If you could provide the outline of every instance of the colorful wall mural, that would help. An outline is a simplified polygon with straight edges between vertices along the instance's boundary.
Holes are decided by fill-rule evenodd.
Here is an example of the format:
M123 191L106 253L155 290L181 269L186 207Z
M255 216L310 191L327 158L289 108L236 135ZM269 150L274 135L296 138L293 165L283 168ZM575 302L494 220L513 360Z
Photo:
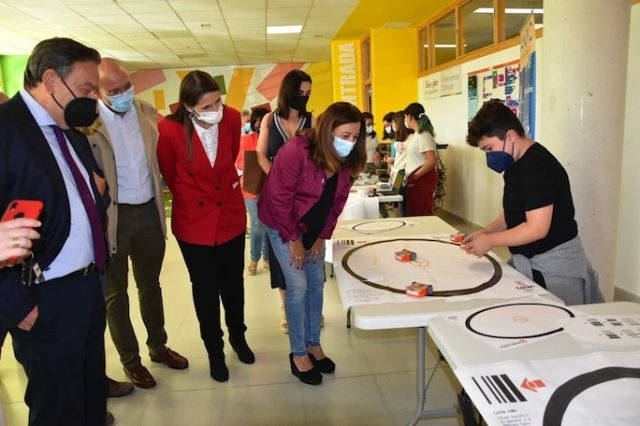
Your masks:
M266 64L251 66L219 66L172 69L154 69L138 71L131 74L137 97L154 105L160 114L164 116L171 112L171 106L177 102L179 94L179 86L182 78L192 70L199 69L212 75L219 85L223 96L223 102L239 110L247 109L268 104L272 110L276 107L279 88L283 78L290 70L301 69L309 73L313 81L312 92L308 106L309 110L317 114L321 113L327 106L333 102L332 87L331 62L326 62Z

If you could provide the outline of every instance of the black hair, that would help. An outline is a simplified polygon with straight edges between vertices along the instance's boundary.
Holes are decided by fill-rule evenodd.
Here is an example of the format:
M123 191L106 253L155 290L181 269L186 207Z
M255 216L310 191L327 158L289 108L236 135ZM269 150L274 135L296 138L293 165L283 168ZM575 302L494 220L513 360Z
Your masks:
M40 83L46 70L52 69L64 80L70 73L74 64L78 62L92 62L98 64L101 62L101 57L98 51L69 38L63 38L55 37L40 42L36 45L28 59L24 75L24 88L34 88Z
M387 122L390 123L390 127L393 120L393 116L396 112L388 112L388 113L384 115L383 122ZM388 139L395 139L395 133L392 128L391 133L387 133L385 130L383 133L383 140Z
M191 113L186 109L185 104L191 107L197 105L202 95L212 92L220 91L219 85L210 74L200 70L195 70L190 72L182 79L179 90L179 99L177 108L175 113L171 114L167 118L180 123L184 125L186 137L187 157L187 162L191 161L193 157L193 151L192 134L194 129L191 119ZM224 109L224 104L220 106Z
M257 133L259 129L257 127L256 129L256 124L257 120L262 120L265 115L269 112L266 108L259 107L252 110L250 118L250 123L252 131Z
M499 99L491 99L483 104L483 105L472 120L468 125L468 133L466 137L467 143L472 146L477 147L480 140L485 137L496 137L502 141L504 141L508 130L513 130L522 138L525 134L524 128L514 112Z
M300 85L304 82L312 83L311 77L305 72L301 70L292 70L286 74L281 84L278 97L278 108L277 112L279 116L286 119L288 118L291 101L297 96L300 89ZM311 115L306 111L299 111L300 115L309 117Z
M428 116L426 115L424 107L419 103L411 103L404 109L404 114L409 115L417 121L419 125L418 129L418 133L421 133L425 131L429 132L433 136L435 136L434 128Z

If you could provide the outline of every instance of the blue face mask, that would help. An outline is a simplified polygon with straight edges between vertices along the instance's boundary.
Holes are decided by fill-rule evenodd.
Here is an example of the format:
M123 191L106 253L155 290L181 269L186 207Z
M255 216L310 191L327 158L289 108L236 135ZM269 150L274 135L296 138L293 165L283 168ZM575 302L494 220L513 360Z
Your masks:
M347 140L334 136L334 140L333 142L334 148L338 154L342 158L346 158L351 152L355 146L355 142L351 142Z
M132 85L128 90L120 94L112 96L109 96L110 105L113 110L120 113L126 113L131 107L133 103L134 99L134 88Z
M503 143L503 151L492 151L486 153L487 161L487 166L493 170L499 173L503 172L512 165L515 161L513 155L506 152L504 150L506 146L506 138Z

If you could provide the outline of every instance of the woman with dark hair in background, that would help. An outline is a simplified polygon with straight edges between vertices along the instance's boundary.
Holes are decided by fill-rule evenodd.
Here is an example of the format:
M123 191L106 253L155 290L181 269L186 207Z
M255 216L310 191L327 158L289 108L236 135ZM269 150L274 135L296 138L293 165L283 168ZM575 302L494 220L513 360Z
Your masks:
M257 214L257 208L258 194L250 193L243 189L243 196L250 220L250 262L247 270L250 275L256 275L258 262L262 256L265 268L269 269L268 241L264 238L265 234L264 226L259 220ZM249 122L250 126L250 132L241 136L240 152L236 162L236 168L244 173L248 167L259 167L256 163L248 164L244 162L245 152L253 151L255 155L257 145L261 122L263 118L269 111L265 108L256 108L251 113Z
M286 311L288 320L291 351L289 356L291 372L304 383L316 385L322 382L322 373L333 373L336 366L324 353L320 343L321 318L323 302L325 240L330 239L347 198L351 184L363 168L366 161L364 121L360 112L355 106L345 102L340 102L332 105L320 116L312 131L304 132L284 145L274 163L259 200L259 217L267 228L267 234L287 280Z
M228 380L229 373L225 361L223 337L220 321L220 299L225 307L225 320L229 335L229 342L241 361L248 364L255 362L255 358L245 339L243 278L246 214L235 163L239 151L241 128L240 112L222 104L220 88L209 74L196 70L186 75L180 85L179 105L176 112L159 122L158 160L161 172L173 196L172 227L189 271L196 313L199 321L201 336L209 356L211 378L221 382Z
M278 97L278 106L275 111L267 114L262 120L257 148L258 162L267 176L275 157L279 150L286 141L292 138L301 130L310 128L312 124L312 118L311 113L307 111L306 107L311 91L312 80L308 74L301 70L293 70L286 74L281 84ZM286 295L286 285L285 278L276 258L270 248L269 253L269 262L272 288L278 288L281 301L281 321L280 326L284 334L288 332L284 303Z
M403 179L404 182L399 190L399 194L403 196L404 201L400 207L400 212L401 216L406 216L407 201L406 192L405 164L406 160L406 147L405 142L413 131L405 126L404 121L404 113L401 111L393 114L392 119L392 130L395 136L393 144L395 148L395 155L392 157L387 155L384 159L391 167L389 182L393 185L396 179Z
M369 112L363 112L362 114L365 121L366 140L365 149L366 147L367 160L365 172L372 174L375 174L376 170L376 165L380 160L380 156L377 150L379 142L374 127L374 116Z
M422 216L434 214L434 206L435 192L438 181L438 175L436 170L437 158L433 126L422 105L418 103L411 103L404 111L404 124L415 132L406 140L406 152L405 173L407 177L407 216Z

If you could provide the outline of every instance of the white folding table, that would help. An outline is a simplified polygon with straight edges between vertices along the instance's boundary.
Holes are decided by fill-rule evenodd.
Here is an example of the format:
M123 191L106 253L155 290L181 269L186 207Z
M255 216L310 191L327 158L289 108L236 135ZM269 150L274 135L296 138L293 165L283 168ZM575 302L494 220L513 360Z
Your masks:
M506 350L497 348L479 339L468 330L443 317L430 320L428 331L434 342L455 373L458 368L465 367L474 367L493 364L505 361L514 361L554 360L591 354L598 352L635 352L640 350L640 345L617 346L613 345L589 346L583 346L566 332L549 335L544 339ZM640 304L628 302L615 302L599 304L572 306L567 307L592 315L622 316L627 315L640 315ZM603 409L599 406L594 406L594 410Z
M426 363L425 358L426 336L425 331L431 320L441 315L467 310L476 307L486 306L502 302L510 299L478 299L452 302L444 300L421 301L412 303L394 303L351 305L350 310L351 325L363 330L375 330L409 328L416 328L418 335L418 376L417 403L416 412L409 424L414 426L421 418L451 416L458 414L454 407L448 408L430 409L426 407L426 392L425 385ZM374 234L381 237L397 237L430 234L450 234L458 231L436 216L427 217L416 217L377 219L377 221L404 221L411 222L412 226L404 226L388 231ZM343 238L363 237L363 234L351 229L345 229L345 226L365 221L339 221L333 236L334 241ZM552 300L558 300L549 293L546 297ZM334 263L339 263L341 259L334 259Z

